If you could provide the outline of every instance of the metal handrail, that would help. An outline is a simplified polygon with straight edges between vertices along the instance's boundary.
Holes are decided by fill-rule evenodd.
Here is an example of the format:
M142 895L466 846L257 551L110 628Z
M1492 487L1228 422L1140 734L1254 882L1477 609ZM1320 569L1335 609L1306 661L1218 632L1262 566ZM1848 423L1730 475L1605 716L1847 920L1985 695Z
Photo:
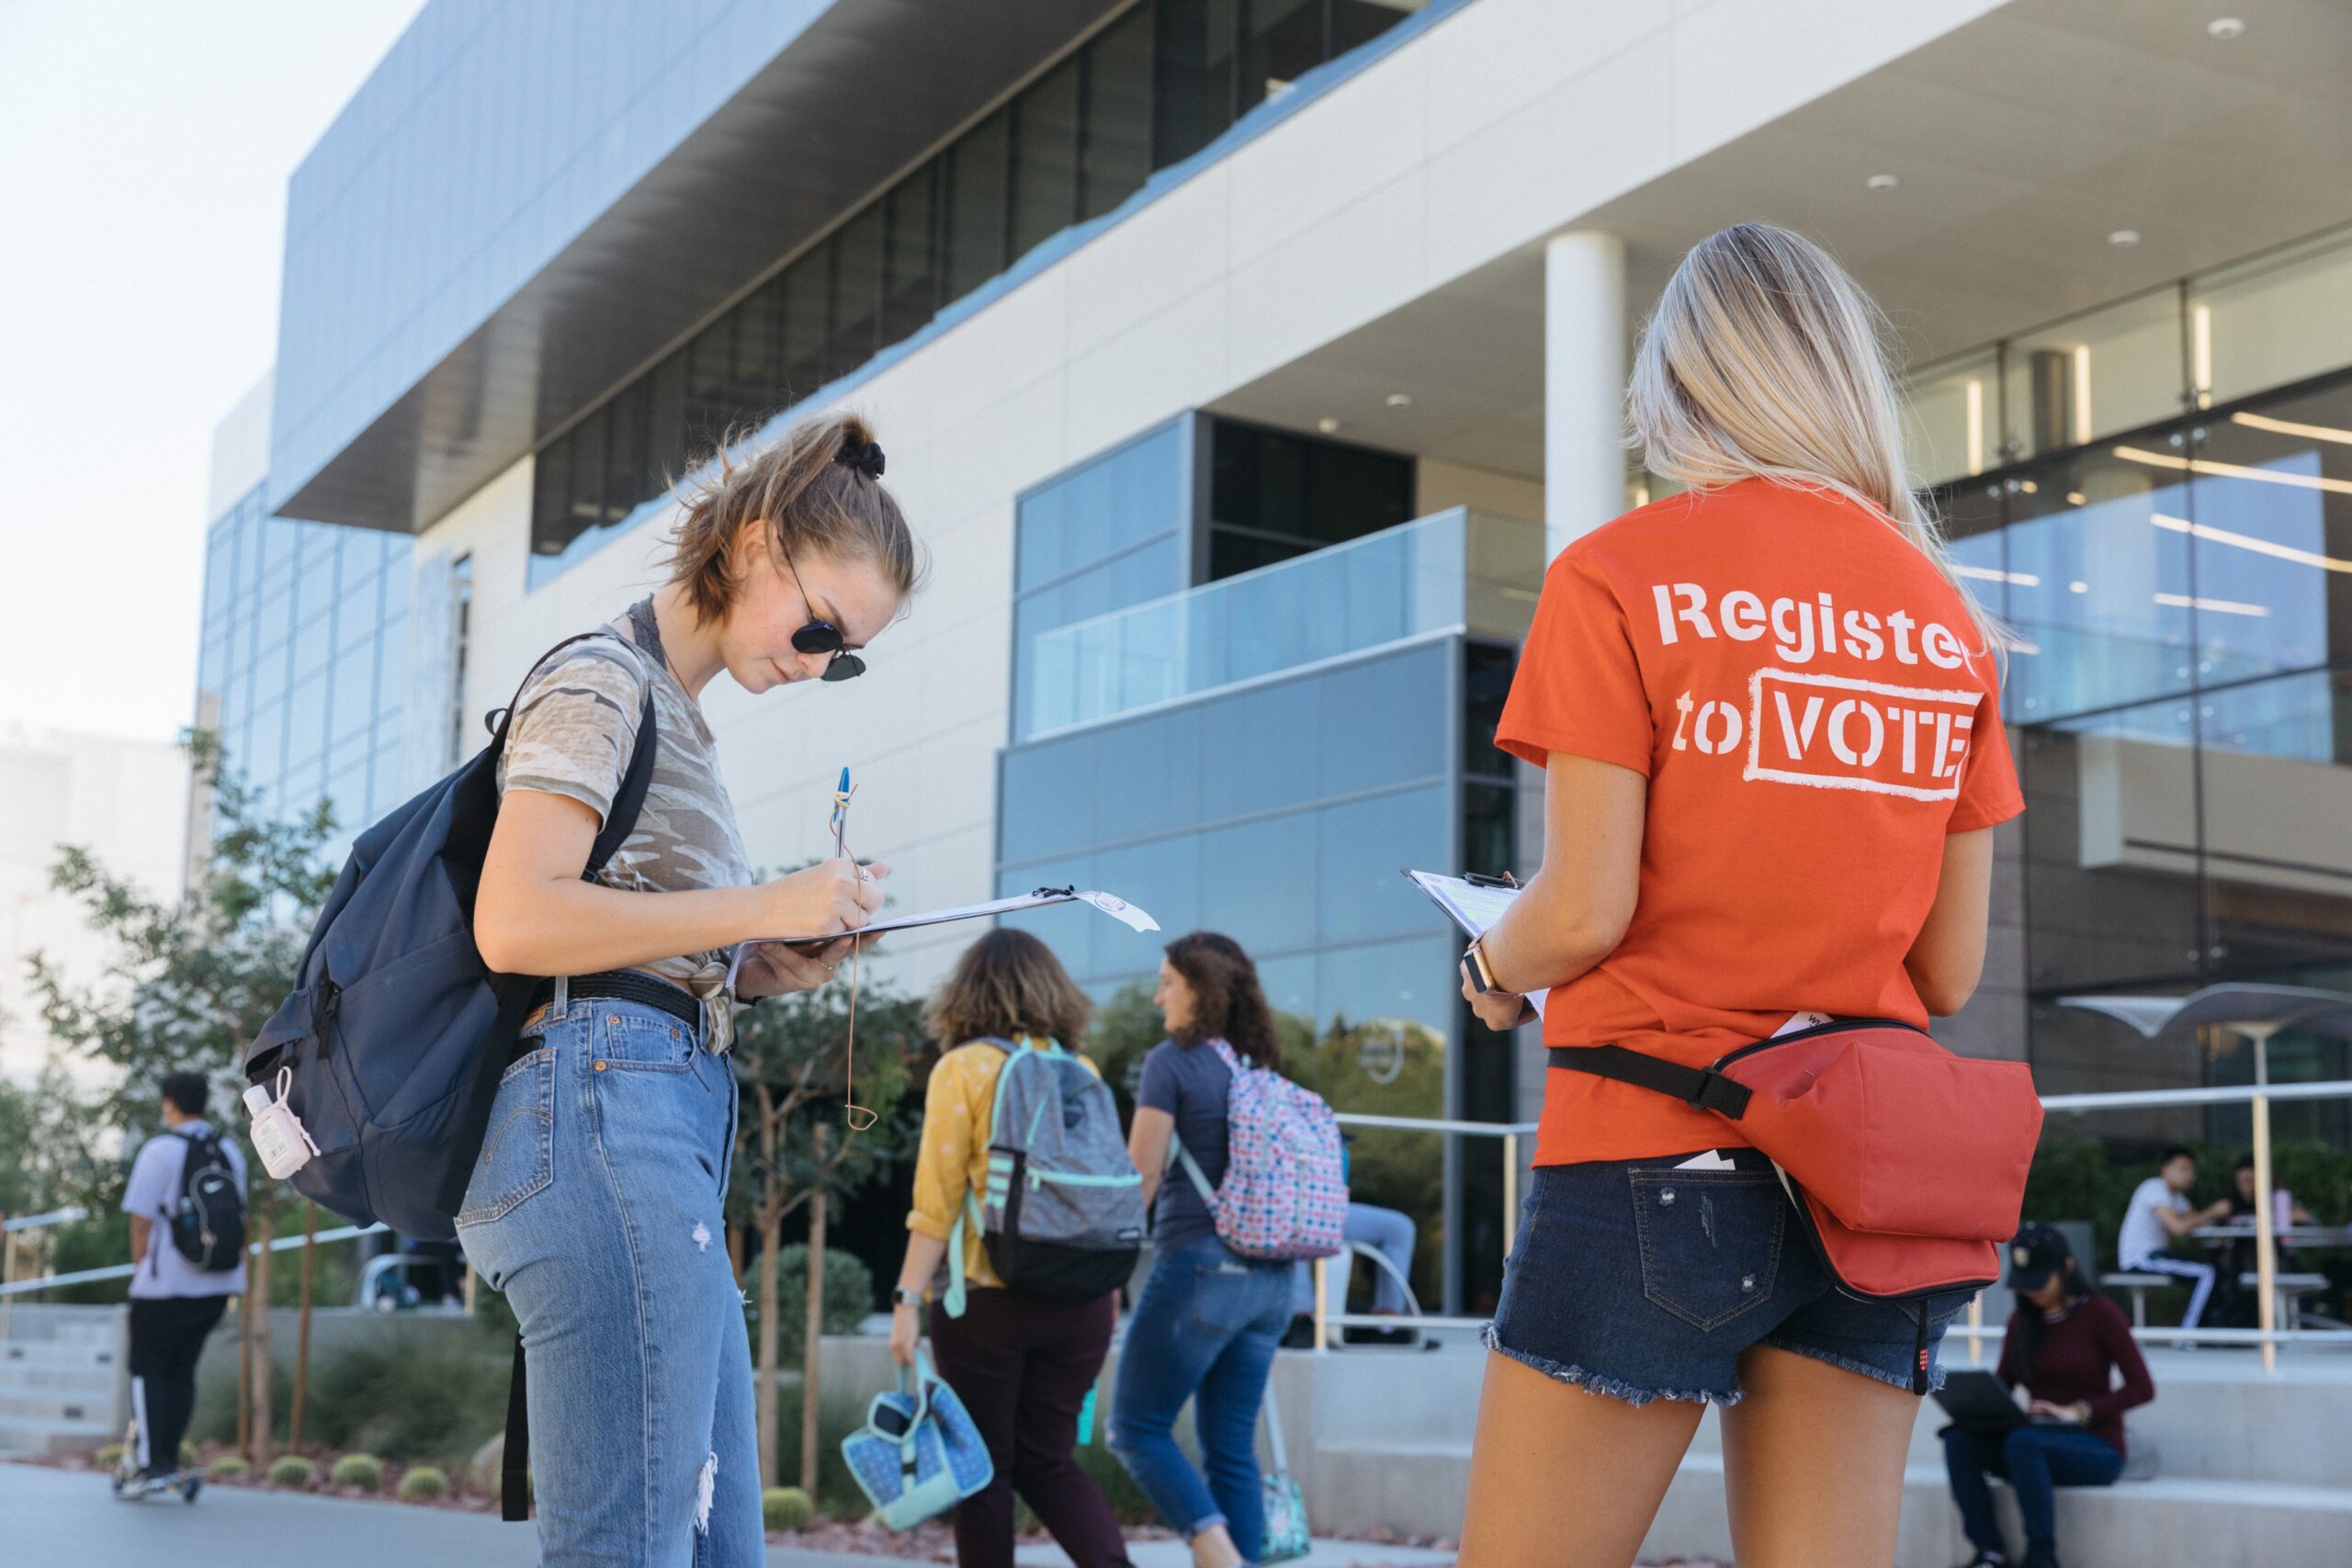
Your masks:
M74 1223L87 1217L87 1210L80 1205L64 1207L40 1213L10 1218L0 1224L0 1232L14 1233L28 1231L51 1225Z
M134 1262L74 1271L0 1285L0 1297L74 1284L130 1277L140 1266ZM311 1238L297 1233L275 1238L268 1244L270 1251L285 1251L302 1247L308 1239L319 1243L345 1240L386 1230L386 1226L379 1223L365 1226L349 1225L318 1233ZM261 1250L261 1242L248 1243L247 1255L255 1255Z

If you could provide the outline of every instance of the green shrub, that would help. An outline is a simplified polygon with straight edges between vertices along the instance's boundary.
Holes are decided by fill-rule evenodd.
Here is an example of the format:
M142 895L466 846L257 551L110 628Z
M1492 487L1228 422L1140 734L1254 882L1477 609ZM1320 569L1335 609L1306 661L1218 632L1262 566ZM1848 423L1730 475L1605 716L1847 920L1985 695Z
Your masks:
M243 1456L231 1454L214 1460L206 1469L207 1479L216 1481L244 1481L250 1477L251 1465Z
M426 1464L410 1468L402 1476L397 1489L397 1495L403 1501L413 1501L437 1499L447 1495L449 1490L447 1478L440 1469Z
M797 1487L775 1487L764 1490L762 1495L762 1506L765 1528L771 1530L797 1531L806 1529L815 1517L815 1506L808 1494Z
M184 1438L180 1446L178 1459L182 1469L193 1468L198 1464L199 1456L197 1448L193 1442Z
M126 1450L124 1445L117 1442L100 1447L94 1456L94 1463L101 1468L110 1469L119 1464Z
M349 1453L336 1461L330 1473L331 1485L338 1489L356 1487L370 1493L379 1490L382 1483L382 1466L374 1456L365 1453Z
M874 1309L875 1294L873 1273L862 1260L839 1246L829 1246L826 1252L823 1332L834 1335L851 1334ZM779 1337L786 1366L797 1366L805 1334L808 1249L804 1243L783 1247L777 1253L779 1281ZM750 1318L755 1335L759 1306L759 1269L755 1259L744 1285L752 1299Z
M314 1483L317 1474L316 1465L309 1459L297 1455L285 1455L272 1463L267 1473L270 1485L289 1487L306 1487Z

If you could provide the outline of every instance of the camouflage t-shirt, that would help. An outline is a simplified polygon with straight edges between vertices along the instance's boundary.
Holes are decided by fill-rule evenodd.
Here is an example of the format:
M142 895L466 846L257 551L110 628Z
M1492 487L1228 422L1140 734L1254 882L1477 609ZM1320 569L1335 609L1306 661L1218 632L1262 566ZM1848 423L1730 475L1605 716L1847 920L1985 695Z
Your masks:
M720 776L712 735L700 708L667 669L650 597L610 624L628 646L605 637L576 642L537 670L519 694L499 771L499 788L541 791L576 799L596 813L600 828L616 795L632 750L648 683L653 695L659 745L642 807L629 837L596 878L601 885L635 892L667 892L750 885L754 880ZM637 966L684 987L709 1003L707 1049L721 1052L732 1043L732 1009L723 992L730 952L719 948Z

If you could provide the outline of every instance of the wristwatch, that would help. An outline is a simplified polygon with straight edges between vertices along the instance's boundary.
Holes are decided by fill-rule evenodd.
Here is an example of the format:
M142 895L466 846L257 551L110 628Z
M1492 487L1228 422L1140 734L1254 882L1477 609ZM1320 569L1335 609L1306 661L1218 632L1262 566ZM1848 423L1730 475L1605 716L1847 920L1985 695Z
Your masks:
M1493 976L1484 951L1483 935L1471 942L1465 951L1463 962L1472 988L1483 994L1504 990Z
M920 1309L925 1303L924 1293L918 1291L910 1291L899 1285L892 1290L892 1300L895 1306L906 1306Z

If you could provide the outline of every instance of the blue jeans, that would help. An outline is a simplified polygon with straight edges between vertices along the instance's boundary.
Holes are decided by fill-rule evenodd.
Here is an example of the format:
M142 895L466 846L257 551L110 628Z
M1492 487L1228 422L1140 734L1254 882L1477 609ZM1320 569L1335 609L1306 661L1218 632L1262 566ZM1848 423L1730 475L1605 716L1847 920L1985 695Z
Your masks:
M490 1286L509 1295L526 1347L528 1414L542 1565L763 1568L765 1561L753 1418L753 1383L741 1295L726 1251L722 1207L734 1128L736 1089L726 1061L702 1050L695 1031L659 1010L614 999L583 999L526 1026L524 1044L537 1043L503 1077L458 1226L465 1250Z
M1981 1551L2007 1553L1993 1506L1987 1474L2006 1477L2016 1493L2030 1554L2037 1549L2054 1553L2054 1486L2106 1486L2118 1480L2125 1457L2098 1435L2078 1427L2018 1426L2000 1434L1955 1427L1945 1429L1943 1439L1950 1482L1968 1540Z
M1277 1344L1289 1321L1291 1265L1242 1258L1212 1235L1159 1254L1129 1321L1116 1370L1110 1431L1112 1449L1159 1510L1187 1540L1213 1526L1226 1525L1243 1560L1256 1562L1263 1545L1264 1523L1254 1432ZM1194 1399L1194 1423L1207 1474L1205 1481L1178 1446L1172 1429L1187 1398Z
M1410 1276L1418 1232L1411 1217L1398 1211L1351 1201L1346 1208L1342 1239L1351 1246L1330 1259L1327 1267L1328 1310L1334 1314L1345 1313L1353 1260L1352 1244L1363 1243L1377 1248L1396 1269L1375 1269L1371 1309L1375 1313L1402 1314L1406 1308L1405 1295L1397 1275ZM1310 1315L1314 1309L1313 1264L1303 1260L1293 1265L1292 1315Z

